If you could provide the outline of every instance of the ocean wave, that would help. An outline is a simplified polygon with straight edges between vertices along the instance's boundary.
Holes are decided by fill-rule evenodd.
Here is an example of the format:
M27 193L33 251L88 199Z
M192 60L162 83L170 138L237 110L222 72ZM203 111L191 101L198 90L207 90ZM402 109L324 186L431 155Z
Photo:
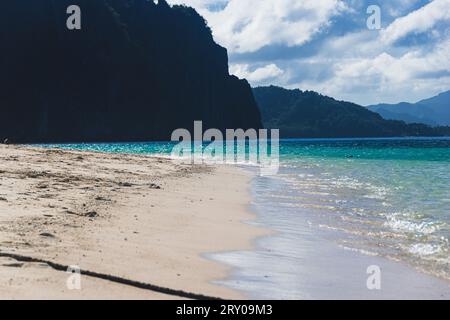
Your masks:
M410 213L394 213L386 215L386 219L385 226L389 227L397 231L428 235L436 232L441 229L442 223L434 221L417 221L411 220L412 216L419 216L421 215Z
M340 244L339 243L339 247L345 250L346 251L356 252L367 256L379 256L379 254L375 252L370 251L363 249L350 247Z
M441 245L425 243L418 243L413 245L408 248L408 252L414 255L425 256L429 256L438 254L443 252L443 248Z

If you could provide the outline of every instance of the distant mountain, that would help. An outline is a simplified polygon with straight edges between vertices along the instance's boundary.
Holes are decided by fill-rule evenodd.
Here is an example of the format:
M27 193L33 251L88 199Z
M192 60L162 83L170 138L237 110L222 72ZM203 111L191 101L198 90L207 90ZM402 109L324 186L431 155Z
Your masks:
M379 104L366 107L370 110L378 113L386 119L402 120L408 123L424 123L435 126L440 125L450 126L450 91L447 91L429 99L422 100L414 104L409 103L389 104Z
M428 117L433 113L430 109L425 106L418 105L407 103L401 103L397 105L381 104L377 105L368 107L368 109L381 115L385 119L392 120L396 120L403 121L407 123L422 123L433 126L438 124Z
M431 136L450 135L450 128L432 128L423 124L407 124L401 121L385 120L379 114L372 112L361 106L352 103L340 101L311 91L291 90L273 86L253 88L253 92L260 109L264 125L268 128L279 128L283 138L347 137L383 137L406 136Z
M229 75L227 51L213 41L211 33L204 20L194 9L183 6L169 6L166 1L130 0L38 0L29 1L1 0L0 8L0 139L8 138L14 142L70 142L156 140L168 139L175 128L192 128L194 120L203 120L205 128L258 128L262 126L259 112L248 82ZM77 5L82 9L81 30L70 30L66 27L67 7Z

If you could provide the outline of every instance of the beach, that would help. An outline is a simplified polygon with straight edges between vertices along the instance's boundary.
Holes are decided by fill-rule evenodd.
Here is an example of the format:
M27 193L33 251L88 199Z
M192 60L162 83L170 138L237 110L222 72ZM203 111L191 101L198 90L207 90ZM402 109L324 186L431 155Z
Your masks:
M284 142L280 172L274 176L259 176L255 166L193 165L170 159L170 143L91 144L31 146L0 146L0 299L370 299L450 299L448 253L447 192L445 188L448 171L447 141L391 141L386 148L378 148L382 141ZM371 268L379 269L380 289L368 288ZM73 275L67 271L80 269L81 289L71 287ZM416 172L423 172L419 184L434 192L425 194L417 190ZM440 148L424 148L432 143ZM420 216L411 210L424 212ZM346 157L352 151L354 158ZM388 148L389 156L383 155Z
M226 278L230 271L226 265L207 259L204 255L209 253L251 249L253 240L268 232L263 229L242 222L256 218L249 210L250 199L249 186L251 175L239 169L230 167L180 164L166 158L141 155L115 154L1 145L0 153L0 299L175 299L186 298L176 292L230 299L245 298L242 293L213 283ZM54 266L75 266L81 270L81 290L67 287L67 281L71 274ZM84 270L91 275L83 275Z

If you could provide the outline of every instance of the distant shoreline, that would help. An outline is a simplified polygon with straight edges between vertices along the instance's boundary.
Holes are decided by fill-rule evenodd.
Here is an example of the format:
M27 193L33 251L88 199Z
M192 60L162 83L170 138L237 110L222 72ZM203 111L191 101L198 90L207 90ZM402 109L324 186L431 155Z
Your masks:
M281 136L280 141L290 141L294 140L301 141L327 140L331 141L348 140L408 140L435 139L450 139L450 135L434 136L392 136L386 137L382 136L366 137L357 137L359 136L351 137L283 137ZM48 146L54 145L57 146L75 145L98 144L133 144L156 143L177 143L169 140L148 140L142 139L144 140L122 141L107 141L99 140L101 141L69 142L42 142L16 143L12 142L6 143L0 143L0 145L8 145L20 147L25 147Z

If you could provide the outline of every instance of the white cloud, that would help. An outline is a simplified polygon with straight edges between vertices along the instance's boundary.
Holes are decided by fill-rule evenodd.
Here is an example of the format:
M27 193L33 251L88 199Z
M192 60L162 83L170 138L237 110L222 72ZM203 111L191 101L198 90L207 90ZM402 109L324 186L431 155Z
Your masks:
M382 32L382 40L387 43L392 43L412 33L421 33L430 30L440 21L450 20L450 0L434 0L421 8L397 19L387 27L387 29Z
M216 41L227 48L230 53L230 72L242 78L247 78L252 85L274 84L292 88L310 89L341 99L363 104L383 102L416 101L450 89L450 60L448 56L450 49L450 0L437 0L426 2L422 0L395 0L383 2L383 23L393 22L380 32L366 29L366 7L373 2L366 0L167 0L171 3L183 3L194 6L207 20L212 29ZM411 42L397 43L407 36L411 36ZM413 38L426 32L427 37ZM269 50L259 50L268 45ZM286 46L300 48L286 49Z
M258 68L250 72L250 66L247 64L236 64L230 66L230 72L240 78L245 78L253 84L260 84L268 80L272 80L282 75L283 75L284 71L274 64L270 64L263 67Z
M295 86L315 90L345 100L355 101L362 104L370 104L380 102L395 102L406 101L413 102L437 94L450 88L450 60L448 56L450 49L450 38L437 45L431 51L426 52L421 48L409 51L397 57L383 51L373 57L354 59L346 59L329 62L323 61L323 65L332 69L332 76L324 82L305 80ZM441 76L426 76L440 73Z
M328 26L332 17L340 14L347 9L344 1L340 0L238 0L221 1L224 5L222 10L215 11L210 9L214 1L208 0L172 0L171 3L183 3L194 6L207 20L213 31L216 40L230 51L239 53L254 52L266 46L277 44L292 46L305 44L324 28Z

